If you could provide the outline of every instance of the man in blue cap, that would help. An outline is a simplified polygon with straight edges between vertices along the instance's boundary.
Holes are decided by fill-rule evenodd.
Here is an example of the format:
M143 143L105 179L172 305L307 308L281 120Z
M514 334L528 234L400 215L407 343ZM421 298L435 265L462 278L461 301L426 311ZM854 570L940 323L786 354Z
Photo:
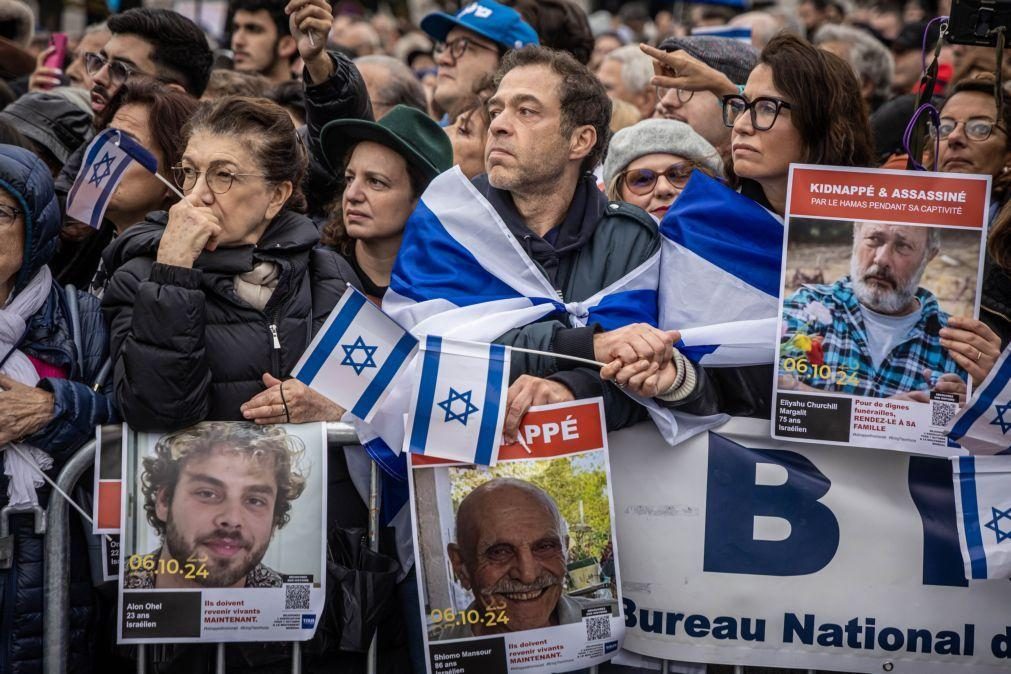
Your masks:
M462 8L455 16L439 12L427 15L421 22L421 28L437 42L436 59L438 70L434 99L439 108L452 117L456 114L458 105L475 94L475 87L481 78L495 71L505 51L539 43L538 35L517 11L492 0L478 0Z

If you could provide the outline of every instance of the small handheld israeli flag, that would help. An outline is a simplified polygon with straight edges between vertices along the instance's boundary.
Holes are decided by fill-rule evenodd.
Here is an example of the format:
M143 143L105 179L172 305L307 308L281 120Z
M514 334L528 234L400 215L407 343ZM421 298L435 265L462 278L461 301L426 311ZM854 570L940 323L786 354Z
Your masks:
M1011 450L1011 385L1011 345L1001 355L980 387L976 390L970 403L953 419L951 429L948 433L948 447L956 447L960 446L973 455L987 455L1000 454Z
M100 227L109 202L131 161L136 162L152 173L157 175L158 166L156 158L127 133L113 128L107 128L96 136L87 147L81 168L67 198L67 215L96 229Z
M1011 578L1011 457L993 456L963 456L952 458L957 520L960 543L967 579Z
M510 350L507 346L453 340L429 335L421 349L421 374L415 385L408 420L405 448L412 452L484 465L493 465L497 459L505 416L509 374Z
M349 286L295 367L292 376L343 407L359 419L369 421L416 348L417 340L353 287Z
M737 26L708 26L691 28L691 36L705 36L726 38L752 45L752 29L749 27Z
M746 366L773 362L777 343L776 328L782 247L784 227L777 217L753 201L696 170L659 225L662 237L659 295L660 328L681 330L682 340L676 347L692 360L707 366Z

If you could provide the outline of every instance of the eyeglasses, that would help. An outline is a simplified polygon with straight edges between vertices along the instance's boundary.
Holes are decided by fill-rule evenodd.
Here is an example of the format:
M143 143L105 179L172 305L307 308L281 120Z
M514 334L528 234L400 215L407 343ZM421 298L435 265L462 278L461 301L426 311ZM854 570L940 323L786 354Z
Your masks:
M437 42L434 48L435 55L439 55L447 51L449 52L451 59L455 62L462 57L469 47L474 47L485 50L498 52L498 49L481 44L467 37L462 37L448 42Z
M131 67L119 61L108 59L99 54L92 52L87 52L84 56L86 69L89 75L93 77L104 67L108 64L110 81L115 85L121 85L126 82L130 75L136 72Z
M780 99L769 97L759 97L749 102L744 96L735 94L723 96L723 118L725 126L733 127L738 118L747 111L750 111L751 120L753 128L758 131L767 131L774 125L782 109L791 110L790 104Z
M654 188L660 176L665 177L670 184L676 188L683 189L687 182L694 168L691 164L679 163L670 166L661 173L650 169L634 169L621 172L626 187L634 194L641 196L649 194Z
M261 174L239 173L213 167L206 171L198 171L192 166L178 165L171 168L176 183L184 193L190 192L195 186L200 175L205 175L205 181L211 192L219 195L227 192L231 187L236 177L244 176L265 177Z
M948 138L960 124L964 124L964 133L967 138L974 141L986 141L995 129L1008 133L999 123L984 117L971 118L963 122L946 117L940 119L940 124L936 126L931 122L927 127L932 138L943 140Z
M694 94L694 90L690 90L678 88L674 88L678 100L680 104L686 104L691 100ZM662 101L672 89L667 87L656 86L656 91L657 101Z
M0 226L10 226L14 224L18 216L24 212L24 211L14 207L0 204Z

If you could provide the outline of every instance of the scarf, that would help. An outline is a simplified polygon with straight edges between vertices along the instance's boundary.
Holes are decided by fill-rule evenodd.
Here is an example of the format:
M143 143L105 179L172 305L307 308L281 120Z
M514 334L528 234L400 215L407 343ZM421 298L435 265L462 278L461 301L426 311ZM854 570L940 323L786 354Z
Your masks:
M249 305L263 312L266 305L278 284L280 268L277 264L265 261L255 263L251 271L234 276L234 286L236 294Z
M24 335L30 318L38 312L46 302L52 285L52 277L48 266L43 266L20 293L11 297L0 310L0 358L7 358L0 367L0 373L31 387L38 383L39 377L31 361L17 346ZM42 450L23 443L11 443L2 448L4 456L4 473L9 476L8 505L38 504L36 489L44 483L37 471L52 468L53 459Z

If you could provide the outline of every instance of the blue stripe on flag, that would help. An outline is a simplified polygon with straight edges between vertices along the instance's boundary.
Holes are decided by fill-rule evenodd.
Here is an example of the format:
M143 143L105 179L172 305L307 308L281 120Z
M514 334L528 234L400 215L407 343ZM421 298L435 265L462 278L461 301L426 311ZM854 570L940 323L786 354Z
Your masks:
M145 168L152 173L157 173L158 165L156 157L144 147L131 135L124 131L120 133L119 142L119 146L122 150Z
M311 386L319 371L329 358L349 326L360 311L367 299L363 294L356 292L351 294L305 363L296 376L296 378L307 386Z
M83 171L93 163L97 154L109 140L111 134L103 132L100 136L93 141L95 143L86 156L81 170ZM86 181L81 179L80 172L67 198L67 201L72 203L76 195L78 190Z
M783 227L770 213L753 201L698 171L694 171L684 189L660 223L660 230L663 235L717 267L772 297L778 297L780 283Z
M715 352L719 347L719 345L705 345L685 346L680 340L675 346L682 355L686 357L692 362L698 364L706 356Z
M107 204L118 184L123 174L130 164L129 158L121 160L114 173L107 180L105 187L95 203L96 207L92 210L92 217L90 222L90 226L95 229L99 229L101 225L101 220L104 216Z
M517 291L484 269L470 251L448 234L436 215L420 200L405 226L405 235L392 272L390 288L402 296L418 302L436 299L445 299L460 307L498 299L516 298L521 296Z
M378 437L367 442L363 446L370 456L388 476L395 480L407 482L406 464L382 439Z
M963 414L953 427L948 436L957 442L968 432L971 427L994 402L997 395L1003 390L1011 376L1011 357L1007 357L1004 361L988 386L980 392L979 396L969 409Z
M350 412L359 418L364 420L372 410L381 395L387 388L401 366L408 357L418 342L410 333L405 333L396 344L387 358Z
M974 471L974 456L961 456L959 460L959 477L963 516L963 524L970 561L973 579L987 579L986 555L983 546L981 531L979 520Z
M588 323L599 323L605 332L636 323L646 323L652 325L657 325L658 317L658 292L654 289L641 289L613 293L603 298L599 304L589 309L589 318Z
M417 401L409 446L410 452L424 454L425 447L429 430L436 386L438 379L438 373L441 348L441 337L429 335L427 337Z
M505 353L505 347L500 344L491 344L489 351L489 361L487 382L484 399L484 405L475 456L475 463L489 466L494 449L500 440L495 433L497 426L503 380Z

